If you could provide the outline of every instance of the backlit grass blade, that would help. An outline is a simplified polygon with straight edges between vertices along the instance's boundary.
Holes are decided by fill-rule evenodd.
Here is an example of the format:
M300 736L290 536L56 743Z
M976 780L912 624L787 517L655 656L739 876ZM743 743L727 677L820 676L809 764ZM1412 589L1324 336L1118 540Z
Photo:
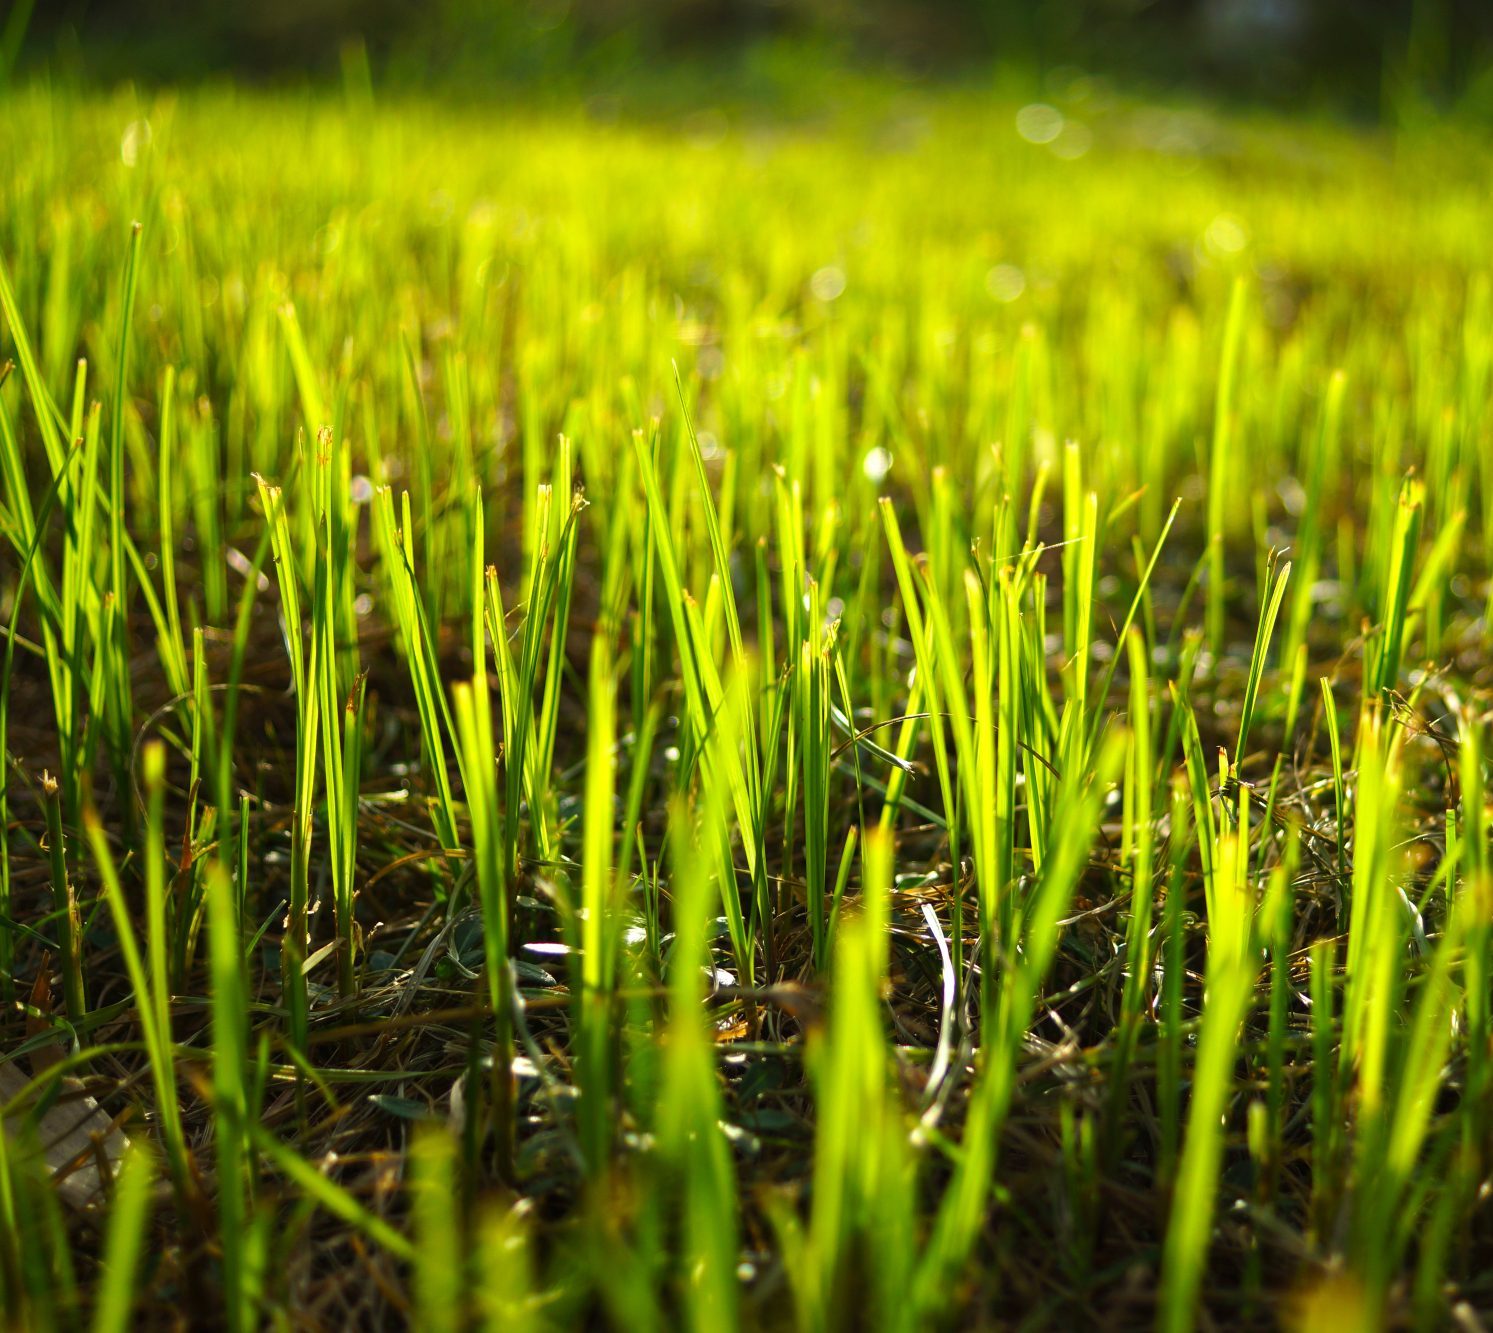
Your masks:
M281 985L290 1016L292 1040L301 1047L307 1035L308 1003L304 964L308 954L308 921L313 827L319 741L318 645L314 635L308 653L303 640L298 565L283 491L260 478L257 483L272 541L281 601L282 626L291 666L291 683L296 703L296 743L295 794L292 815L289 908L281 952Z
M113 409L110 415L109 458L109 599L105 604L108 649L104 655L105 695L108 707L107 736L114 769L123 778L133 737L133 703L129 675L131 640L129 628L130 591L126 542L125 439L130 361L133 338L132 322L136 291L142 228L138 221L132 225L123 281L120 320L116 348L116 377Z
M413 567L413 523L408 493L403 496L402 522L396 523L392 490L384 488L375 493L373 525L378 538L387 587L415 695L420 720L425 759L435 791L430 815L443 849L459 850L461 846L456 824L455 801L446 758L446 734L453 730L446 716L433 637Z
M1247 755L1247 741L1259 694L1259 690L1275 625L1285 593L1292 566L1287 561L1267 584L1268 602L1262 609L1250 663L1233 763L1236 770Z
M1396 687L1399 678L1401 658L1405 647L1415 556L1418 543L1425 486L1412 480L1402 486L1395 513L1393 530L1385 555L1385 565L1381 580L1382 599L1377 636L1371 643L1366 663L1368 688L1375 692Z
M670 962L670 1024L657 1131L661 1150L680 1198L681 1237L680 1294L689 1325L697 1330L731 1328L736 1324L737 1227L735 1181L726 1141L719 1127L720 1105L714 1057L705 1020L703 979L707 969L707 924L710 914L709 853L697 843L689 815L677 805L671 818L675 821L673 891L675 943ZM707 836L715 820L707 809L700 824Z
M185 1136L181 1119L169 1024L168 996L156 992L153 979L165 972L160 963L161 947L156 946L156 959L148 970L140 953L131 916L108 838L95 812L85 811L85 830L102 883L102 894L109 908L131 985L148 1056L155 1102L165 1154L179 1199L185 1201L192 1193ZM163 918L163 906L157 897L152 914L158 924ZM153 764L161 761L160 750L156 749Z
M134 1326L139 1262L146 1243L146 1233L150 1212L150 1187L153 1171L148 1149L131 1146L117 1180L109 1218L101 1284L91 1326L95 1333L123 1333Z
M160 564L167 632L160 637L158 651L175 694L185 694L188 689L186 656L177 588L174 513L175 504L173 481L177 466L175 425L176 419L176 379L174 367L167 367L160 392L161 418L157 471L157 514L160 532Z
M892 843L889 834L875 829L868 837L859 911L846 918L834 942L834 1000L828 1028L812 1053L819 1116L815 1141L812 1213L807 1236L808 1302L801 1321L814 1328L828 1325L837 1311L860 1310L878 1326L895 1327L912 1263L911 1196L913 1177L902 1107L888 1061L881 1000L885 977ZM872 1276L868 1291L856 1293L848 1283L857 1259Z
M416 1134L411 1153L412 1177L410 1186L417 1244L414 1279L416 1307L420 1326L435 1333L456 1333L465 1326L464 1248L459 1211L454 1208L456 1155L454 1139L445 1128L426 1127Z
M1193 1327L1208 1254L1224 1140L1224 1123L1233 1090L1239 1028L1249 1007L1257 966L1252 947L1254 903L1245 873L1247 854L1235 833L1221 833L1216 844L1217 881L1209 923L1209 948L1201 1033L1194 1069L1188 1116L1165 1241L1158 1327L1178 1333Z
M413 1243L385 1219L371 1212L354 1196L309 1161L257 1123L249 1121L248 1129L253 1148L315 1205L352 1226L393 1257L405 1263L415 1262L417 1252Z
M1126 858L1130 872L1130 908L1125 940L1125 981L1121 999L1120 1029L1111 1078L1107 1139L1113 1153L1129 1103L1127 1073L1153 979L1151 930L1155 888L1153 880L1155 832L1153 805L1155 782L1155 759L1152 745L1150 683L1145 643L1139 631L1131 631L1126 641L1131 680L1129 719L1130 733L1124 796Z
M612 884L615 770L615 709L612 652L605 635L599 632L592 641L582 856L582 986L579 1003L582 1140L589 1169L597 1175L608 1160L614 1125L612 1117L613 1019L614 992L617 980L618 908Z
M729 795L724 782L705 787L695 815L678 800L671 811L672 901L675 940L669 963L669 1038L665 1053L656 1133L679 1203L681 1238L680 1296L689 1324L696 1329L735 1327L737 1319L736 1277L738 1226L735 1172L720 1125L720 1094L705 1004L704 978L713 974L709 951L713 868L720 864L711 849L725 818ZM729 706L721 711L710 745L717 751L736 748L741 709ZM746 686L739 675L728 686L734 699Z
M702 742L710 728L710 717L720 697L720 688L710 691L711 676L719 677L713 663L702 659L703 645L691 629L688 606L689 600L682 578L679 561L650 446L640 433L634 436L635 453L648 509L652 541L679 656L687 716L696 745ZM737 755L724 755L727 768L722 775L729 783L739 827L748 832L743 848L750 870L756 862L759 814L753 807L749 778L750 768Z
M907 553L896 512L889 499L883 497L878 504L915 656L918 685L927 711L934 759L943 809L949 814L950 856L955 865L960 860L960 829L955 813L954 785L941 703L941 691L931 638L923 613L911 559ZM956 897L953 939L954 966L961 990L964 984L962 930L959 913L959 901Z
M46 807L48 848L51 865L55 928L61 947L61 963L65 1007L68 1019L77 1028L88 1014L84 986L84 962L82 954L82 924L75 889L67 870L66 846L62 820L60 791L56 780L44 772L42 776L43 797Z
M218 1216L223 1259L224 1306L227 1324L234 1333L252 1326L254 1313L248 1302L248 1198L245 1184L248 1101L246 1086L248 1077L246 1016L248 999L244 984L238 915L228 874L221 862L214 862L208 867L206 888L212 984L213 1081Z
M471 824L478 899L485 939L484 978L494 1026L491 1086L492 1112L499 1173L505 1179L512 1179L514 1170L512 981L510 965L512 914L508 866L503 849L497 794L497 764L485 676L479 676L474 685L458 684L453 689L453 709L467 777L467 810Z

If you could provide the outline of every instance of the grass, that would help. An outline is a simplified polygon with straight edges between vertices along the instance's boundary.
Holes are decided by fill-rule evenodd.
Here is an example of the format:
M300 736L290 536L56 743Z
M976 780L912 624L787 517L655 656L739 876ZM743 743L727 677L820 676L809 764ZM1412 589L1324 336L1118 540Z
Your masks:
M126 1327L192 1308L227 1326L534 1328L1327 1325L1434 1328L1493 1319L1485 1197L1492 1168L1488 759L1493 459L1489 148L1451 127L1399 136L1127 102L1075 84L1051 144L1024 141L1008 104L882 87L819 119L604 123L584 115L220 91L100 94L38 84L6 90L0 156L0 750L0 1304L7 1327ZM66 1108L82 1108L88 1136L58 1142Z

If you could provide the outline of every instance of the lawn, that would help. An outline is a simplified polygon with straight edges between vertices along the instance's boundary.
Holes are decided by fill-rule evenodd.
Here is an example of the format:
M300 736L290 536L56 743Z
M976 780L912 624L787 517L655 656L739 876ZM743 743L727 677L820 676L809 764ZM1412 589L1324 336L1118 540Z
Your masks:
M478 105L347 92L87 92L41 81L0 93L0 1109L0 1321L8 1327L479 1328L1439 1327L1493 1320L1493 849L1487 788L1493 597L1493 148L1449 124L1396 133L1130 98L1076 76L1033 101L848 78L797 108L622 114L612 102Z

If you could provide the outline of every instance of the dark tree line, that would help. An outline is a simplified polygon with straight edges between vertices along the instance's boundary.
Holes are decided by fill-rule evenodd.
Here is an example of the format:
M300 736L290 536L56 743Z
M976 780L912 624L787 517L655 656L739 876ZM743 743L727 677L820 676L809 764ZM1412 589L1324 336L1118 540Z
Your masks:
M1453 99L1493 63L1493 4L1486 0L254 0L250 3L204 4L199 0L40 0L31 21L28 50L40 59L61 40L78 50L111 49L145 76L180 77L224 72L268 77L335 70L339 50L351 36L365 40L374 59L409 76L489 73L501 77L541 76L588 61L593 69L688 54L727 55L756 39L784 36L821 40L851 59L900 62L926 72L966 70L984 63L1074 64L1163 83L1190 83L1282 100L1321 94L1373 106L1390 79L1408 80L1432 98Z

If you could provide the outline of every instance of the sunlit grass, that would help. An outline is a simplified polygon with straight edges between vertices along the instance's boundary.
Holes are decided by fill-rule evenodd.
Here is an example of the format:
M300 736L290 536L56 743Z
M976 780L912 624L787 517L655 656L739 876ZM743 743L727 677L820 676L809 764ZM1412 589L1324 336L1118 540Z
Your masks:
M1493 510L1493 221L1486 147L1451 131L1405 138L1100 99L1032 111L1083 133L1018 134L1017 106L885 87L811 124L701 117L680 125L231 91L94 95L41 86L6 92L0 151L0 777L0 1308L15 1327L122 1327L192 1307L237 1330L272 1325L835 1327L1272 1325L1295 1318L1434 1327L1493 1316L1482 1214L1490 1161L1489 552Z

